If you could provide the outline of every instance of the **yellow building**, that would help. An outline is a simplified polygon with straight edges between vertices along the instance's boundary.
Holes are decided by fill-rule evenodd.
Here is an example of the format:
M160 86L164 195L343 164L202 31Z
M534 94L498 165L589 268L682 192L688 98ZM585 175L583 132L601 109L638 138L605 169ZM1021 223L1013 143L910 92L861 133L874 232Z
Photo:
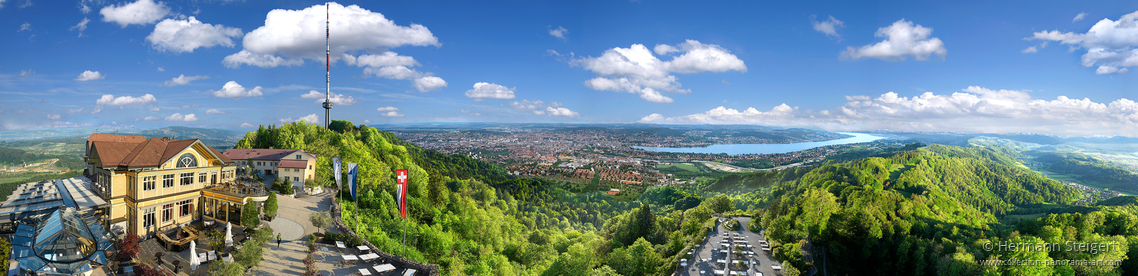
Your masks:
M317 155L297 149L229 149L222 153L230 159L235 161L238 166L244 168L251 162L252 169L258 173L267 176L283 177L291 183L291 186L298 187L304 187L304 180L315 179L315 169L318 159Z
M89 166L86 175L93 180L92 189L111 205L109 217L111 228L148 237L162 230L206 219L239 222L239 216L233 216L247 200L264 201L268 194L254 184L245 185L236 179L236 164L229 158L197 139L182 140L101 134L93 134L89 137L86 160Z

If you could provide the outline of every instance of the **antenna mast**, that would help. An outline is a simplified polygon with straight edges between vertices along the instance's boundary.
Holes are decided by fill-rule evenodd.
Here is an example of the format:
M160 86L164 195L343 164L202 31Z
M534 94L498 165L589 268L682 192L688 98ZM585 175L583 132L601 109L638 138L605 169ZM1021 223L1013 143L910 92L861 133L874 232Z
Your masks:
M329 30L330 14L329 10L330 8L330 4L326 2L326 98L323 104L325 111L325 127L328 128L330 124L330 109L334 106L330 100L330 61Z

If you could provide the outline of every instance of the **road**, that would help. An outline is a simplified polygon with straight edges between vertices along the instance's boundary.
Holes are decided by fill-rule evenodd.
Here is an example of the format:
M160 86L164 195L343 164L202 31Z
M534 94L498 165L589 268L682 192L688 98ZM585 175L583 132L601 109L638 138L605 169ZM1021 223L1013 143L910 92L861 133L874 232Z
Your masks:
M754 255L747 256L743 259L749 262L750 271L762 273L763 276L782 275L780 271L773 270L772 266L781 263L770 256L770 253L760 250L760 242L766 238L760 233L755 233L747 230L747 224L752 222L752 218L738 217L742 227L737 231L729 231L722 227L722 222L718 222L714 230L709 233L709 238L697 247L694 254L689 257L689 266L680 268L676 274L683 276L706 275L714 275L714 270L725 270L723 266L717 263L718 260L734 257L718 252L723 248L717 245L722 240L730 233L742 235L753 248L744 250L754 252ZM757 273L748 275L761 275Z

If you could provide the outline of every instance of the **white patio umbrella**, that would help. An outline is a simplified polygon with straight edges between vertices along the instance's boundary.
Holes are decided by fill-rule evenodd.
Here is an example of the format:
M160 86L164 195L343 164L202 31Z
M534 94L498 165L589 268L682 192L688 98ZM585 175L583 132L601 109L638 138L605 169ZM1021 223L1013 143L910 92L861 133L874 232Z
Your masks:
M196 249L196 243L195 241L191 241L190 246L190 262L191 270L196 270L197 266L201 264L201 262L197 254Z
M232 246L233 242L231 227L231 223L227 222L226 229L225 241L225 246L228 247Z

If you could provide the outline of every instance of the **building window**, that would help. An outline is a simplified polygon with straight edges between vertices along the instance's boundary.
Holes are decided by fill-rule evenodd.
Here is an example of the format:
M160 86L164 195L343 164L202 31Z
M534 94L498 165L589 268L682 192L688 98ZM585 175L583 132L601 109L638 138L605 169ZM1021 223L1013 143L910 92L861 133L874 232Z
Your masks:
M296 155L296 159L299 160L301 160L301 158L302 160L301 155Z
M207 176L206 172L202 172L200 173L199 174L199 181L197 182L204 183L205 183L207 178Z
M299 181L299 177L293 177L293 181Z
M155 223L155 208L151 207L153 208L148 208L144 209L143 222L143 227L150 227L154 225Z
M143 190L146 191L150 191L155 189L157 176L146 176L144 177L143 178Z
M136 183L137 180L135 176L128 176L128 190L130 191L134 191L137 184Z
M164 204L163 207L162 218L164 219L161 221L165 222L170 221L173 217L172 218L173 210L173 204Z
M179 217L183 217L186 216L191 215L193 208L192 200L185 200L177 203L179 207Z
M192 185L193 183L193 177L194 173L182 173L181 176L181 185L183 186L188 185Z
M312 165L308 165L308 169L312 169Z
M263 164L263 162L259 162L261 161L257 162L258 167L259 166L262 166Z
M174 186L174 174L167 174L163 176L163 188L169 188Z
M193 154L189 153L185 153L178 159L177 166L175 167L180 168L197 167L196 159Z

